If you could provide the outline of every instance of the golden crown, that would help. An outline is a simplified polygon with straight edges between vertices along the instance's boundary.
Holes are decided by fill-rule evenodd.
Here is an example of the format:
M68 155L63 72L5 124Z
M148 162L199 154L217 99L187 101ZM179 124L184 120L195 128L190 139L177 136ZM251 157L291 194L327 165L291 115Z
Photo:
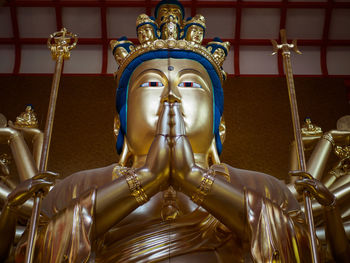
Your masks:
M156 6L155 13L155 19L145 14L139 15L136 21L137 34L140 45L135 45L125 37L115 40L110 41L113 54L119 66L118 70L116 73L118 80L126 67L137 57L148 52L158 50L186 50L199 54L207 59L214 67L222 82L226 75L222 68L223 63L228 53L230 46L229 42L223 42L218 38L216 38L206 46L201 45L205 32L205 18L198 14L183 21L184 13L184 9L180 2L176 0L163 0ZM199 26L203 30L198 30Z

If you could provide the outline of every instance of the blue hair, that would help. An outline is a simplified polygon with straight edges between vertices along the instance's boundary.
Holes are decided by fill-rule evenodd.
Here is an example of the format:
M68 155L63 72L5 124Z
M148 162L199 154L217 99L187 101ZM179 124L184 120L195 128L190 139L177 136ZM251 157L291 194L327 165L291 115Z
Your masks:
M121 43L115 46L112 51L113 55L114 55L117 48L122 47L126 49L128 53L129 52L132 50L130 50L130 46L134 46L133 45L131 42L127 42L125 43ZM119 39L117 39L118 42L123 41L129 41L127 37L123 36L124 37L120 37Z
M226 56L228 55L228 51L226 47L222 45L213 43L211 42L209 42L207 46L208 47L212 47L211 53L214 53L216 49L220 48L223 49ZM219 37L215 37L213 40L213 42L223 43L223 42Z
M117 140L117 152L120 154L122 150L124 142L124 137L127 132L127 106L129 83L130 78L135 69L141 64L146 61L154 59L165 59L169 58L194 60L200 63L207 71L212 83L213 99L213 115L214 119L213 124L213 133L215 136L216 145L218 153L220 154L222 150L222 145L219 133L219 127L221 118L223 111L224 98L220 78L212 64L203 56L191 51L183 50L157 50L145 53L139 56L129 63L120 77L116 94L116 106L120 121L120 131Z

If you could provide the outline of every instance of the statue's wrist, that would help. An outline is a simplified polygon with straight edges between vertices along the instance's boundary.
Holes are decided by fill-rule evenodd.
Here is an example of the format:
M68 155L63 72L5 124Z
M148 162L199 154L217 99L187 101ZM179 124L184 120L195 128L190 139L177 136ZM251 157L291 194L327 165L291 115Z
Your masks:
M334 149L335 145L335 141L333 137L331 132L327 132L322 135L322 139L324 139L331 143L331 144Z
M213 170L210 169L203 173L199 183L197 183L197 187L192 191L191 197L192 201L199 205L201 205L207 196L210 192L215 180L215 174Z
M130 194L134 197L136 201L139 205L143 205L145 203L149 200L148 196L145 191L142 184L141 185L141 181L138 175L135 171L134 169L130 169L125 175L125 179L128 185L130 192ZM145 183L143 182L142 182L143 184Z

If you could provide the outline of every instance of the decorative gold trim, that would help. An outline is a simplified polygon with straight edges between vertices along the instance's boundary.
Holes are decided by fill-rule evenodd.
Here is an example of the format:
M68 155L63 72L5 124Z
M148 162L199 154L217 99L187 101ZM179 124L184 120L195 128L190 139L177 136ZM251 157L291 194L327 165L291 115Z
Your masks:
M158 39L153 42L145 45L136 46L135 50L131 51L129 54L121 64L116 74L118 82L124 70L129 64L132 61L137 57L145 53L152 51L165 49L165 50L169 49L180 50L188 50L203 56L213 65L217 73L220 78L221 83L223 83L223 78L219 62L215 59L212 55L205 47L195 43L184 40L171 40L173 39L166 40Z
M129 170L125 178L128 184L131 194L136 200L139 205L142 205L148 201L149 199L141 185L134 170Z
M333 147L335 147L335 142L332 135L330 133L326 133L321 137L324 139L328 141L332 144Z
M196 191L192 196L192 201L199 205L203 202L205 198L210 191L215 179L215 174L213 170L211 169L209 169L203 176L200 185L197 187Z

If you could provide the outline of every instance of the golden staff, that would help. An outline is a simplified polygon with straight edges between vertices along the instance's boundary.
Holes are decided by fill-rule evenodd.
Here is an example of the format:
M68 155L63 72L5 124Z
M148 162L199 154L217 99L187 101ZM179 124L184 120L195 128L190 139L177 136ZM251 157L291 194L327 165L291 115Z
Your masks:
M39 168L39 173L43 173L46 172L51 139L55 111L58 91L59 85L64 59L69 59L71 50L77 45L77 35L75 35L63 28L61 31L51 34L47 42L48 47L51 51L52 58L56 61L56 65L51 88L51 92L45 128L44 134L43 145ZM26 250L25 261L27 263L32 263L35 244L36 240L37 228L41 204L42 193L35 193L32 213L29 226L29 232Z
M306 172L306 163L305 159L303 143L301 134L300 123L297 104L295 89L290 56L290 49L293 49L297 54L301 54L297 47L297 43L296 40L293 40L291 45L287 43L286 30L282 29L280 33L282 44L278 44L275 40L271 40L273 47L273 54L277 53L279 49L281 49L283 58L284 69L286 76L292 117L294 133L294 138L297 145L296 149L297 151L298 163L300 171ZM312 208L311 199L310 194L306 191L303 192L306 216L307 220L310 234L310 241L312 258L314 263L319 263L319 257L317 252L316 239L316 235L314 227Z

